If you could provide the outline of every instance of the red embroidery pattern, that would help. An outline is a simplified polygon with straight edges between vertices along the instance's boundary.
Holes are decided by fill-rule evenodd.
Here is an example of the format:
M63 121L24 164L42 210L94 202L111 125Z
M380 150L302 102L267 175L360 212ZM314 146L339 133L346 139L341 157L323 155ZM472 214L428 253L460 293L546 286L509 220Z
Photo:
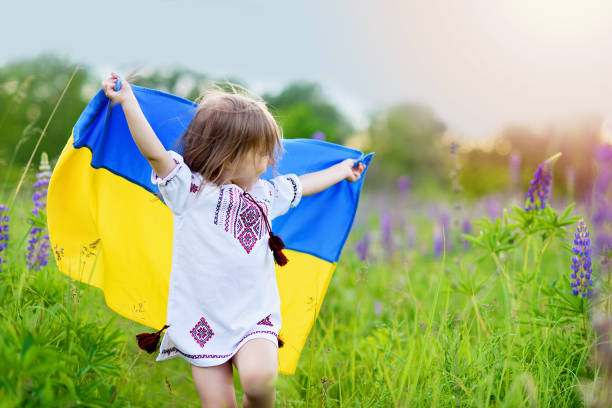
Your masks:
M261 325L273 326L273 325L270 320L270 315L267 316L256 324Z
M196 184L192 183L191 182L190 191L191 192L193 193L198 191L198 186Z
M175 347L173 347L168 349L162 350L160 354L168 354L173 352L177 352L189 358L195 359L206 358L225 358L231 356L234 352L227 354L223 355L215 354L187 354L179 350ZM247 337L257 333L266 333L271 334L278 338L278 334L272 331L254 331L249 333L242 337L234 347L234 351L240 343Z
M225 231L228 231L229 226L229 222L232 214L231 210L233 206L234 196L233 192L234 193L233 189L229 189L229 202L226 209L227 210L226 214L225 223Z
M214 333L203 316L198 323L194 327L190 332L195 341L201 346L199 347L203 347L206 343L214 334Z
M264 221L259 209L256 205L248 200L244 199L237 188L233 186L226 186L221 188L213 222L232 235L238 240L247 253L250 253L257 242L264 234L265 230L264 225ZM268 216L268 205L266 202L257 200L266 213Z

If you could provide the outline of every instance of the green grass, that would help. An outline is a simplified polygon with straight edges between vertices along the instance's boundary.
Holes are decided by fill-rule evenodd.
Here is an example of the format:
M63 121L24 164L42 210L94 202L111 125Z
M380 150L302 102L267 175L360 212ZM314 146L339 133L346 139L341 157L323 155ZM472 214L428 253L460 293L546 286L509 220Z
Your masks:
M586 337L581 314L563 310L560 295L553 288L568 292L569 257L559 238L552 239L537 268L533 258L545 244L536 236L530 241L531 253L525 258L524 245L506 253L502 262L510 283L492 259L481 249L475 247L434 258L420 246L395 253L393 259L385 259L381 247L374 247L375 258L367 263L360 262L352 248L362 232L358 227L348 241L293 376L279 376L276 407L340 406L345 407L445 406L462 407L583 407L579 383L599 378L592 358L594 337L588 323ZM151 329L119 316L105 305L101 290L67 278L56 269L54 259L42 271L29 271L25 265L26 215L32 202L20 197L12 214L8 272L5 264L0 275L0 406L70 406L173 407L200 406L187 362L179 358L157 363L154 356L138 349L134 335ZM419 226L419 243L432 241L424 216L411 215ZM238 373L234 370L238 401L242 395ZM380 314L376 314L376 301L381 302Z

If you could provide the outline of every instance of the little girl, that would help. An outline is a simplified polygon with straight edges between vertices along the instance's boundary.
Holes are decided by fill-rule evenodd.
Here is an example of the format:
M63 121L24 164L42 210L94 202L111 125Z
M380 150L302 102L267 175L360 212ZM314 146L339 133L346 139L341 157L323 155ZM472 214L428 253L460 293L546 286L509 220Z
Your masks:
M157 185L166 204L173 213L173 249L167 312L167 329L163 336L157 361L180 356L190 363L193 380L203 407L236 406L232 362L237 367L244 392L243 407L273 407L278 363L279 331L281 327L280 300L273 263L284 265L287 261L282 252L283 245L271 231L271 220L299 204L301 197L317 193L344 179L354 182L360 178L365 166L353 159L347 159L322 171L300 175L288 174L278 176L268 181L258 178L270 166L274 166L282 149L282 133L262 100L239 94L214 91L204 94L189 125L178 141L182 154L164 148L143 114L128 82L113 72L102 84L105 94L113 101L121 104L133 139L152 167L151 181ZM122 87L115 91L118 78Z

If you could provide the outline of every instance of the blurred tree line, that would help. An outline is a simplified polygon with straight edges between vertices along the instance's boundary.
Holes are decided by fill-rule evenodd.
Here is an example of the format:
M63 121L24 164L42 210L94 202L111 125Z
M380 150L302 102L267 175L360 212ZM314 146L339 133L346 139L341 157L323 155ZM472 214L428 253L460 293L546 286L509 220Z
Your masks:
M405 175L416 183L423 183L434 184L443 187L448 184L447 175L448 155L443 143L442 139L446 126L431 109L424 105L404 102L391 107L386 110L373 115L368 131L368 140L367 150L375 152L375 163L368 171L368 176L376 180L376 185L387 189L395 187L398 176Z
M316 132L329 141L377 153L367 176L368 189L394 189L399 176L409 176L413 188L426 191L431 189L448 190L451 183L450 172L453 165L449 147L451 139L444 123L429 107L417 103L403 102L371 113L368 128L357 131L341 110L329 101L320 85L306 81L294 81L277 93L265 93L261 95L280 124L285 138L309 138ZM563 154L553 173L553 186L557 192L581 198L589 193L595 173L594 152L601 143L599 128L602 118L591 118L573 127L561 126L540 132L518 125L507 126L488 147L460 148L457 156L461 166L458 175L465 197L475 197L501 191L526 190L538 163L560 150ZM6 179L11 183L17 180L76 64L51 54L43 54L37 57L9 62L0 68L0 184ZM83 109L100 88L103 79L88 66L80 66L37 151L37 158L45 150L53 162L57 159ZM184 68L155 69L144 74L138 72L130 81L137 85L162 90L194 101L210 81L219 82L201 72ZM248 85L238 78L228 78L232 82L248 89ZM9 165L14 158L14 162L9 172Z
M596 116L583 116L563 124L553 123L541 130L535 130L526 126L515 124L506 125L492 141L487 148L472 148L461 155L462 168L459 174L460 182L465 186L467 195L478 196L496 192L518 190L525 192L539 164L557 152L561 152L562 156L554 163L552 186L555 193L573 199L584 200L591 194L593 183L599 171L598 164L595 159L596 153L606 141L602 137L601 129L603 118Z

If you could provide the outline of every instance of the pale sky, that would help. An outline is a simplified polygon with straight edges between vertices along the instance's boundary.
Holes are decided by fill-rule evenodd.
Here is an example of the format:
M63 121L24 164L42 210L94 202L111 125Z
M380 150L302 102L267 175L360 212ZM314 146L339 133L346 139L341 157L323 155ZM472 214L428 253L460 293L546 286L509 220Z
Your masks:
M313 0L306 2L271 0L218 1L138 0L95 2L68 0L44 1L21 0L2 4L3 21L0 27L0 64L15 58L33 56L43 51L51 51L96 68L102 77L108 71L126 72L133 68L177 65L217 76L236 76L246 81L255 92L277 91L292 80L305 79L321 83L329 97L359 126L365 125L371 112L400 101L415 101L429 105L454 132L473 138L491 135L509 121L531 124L588 113L612 115L612 0L437 0L409 1L387 0Z

